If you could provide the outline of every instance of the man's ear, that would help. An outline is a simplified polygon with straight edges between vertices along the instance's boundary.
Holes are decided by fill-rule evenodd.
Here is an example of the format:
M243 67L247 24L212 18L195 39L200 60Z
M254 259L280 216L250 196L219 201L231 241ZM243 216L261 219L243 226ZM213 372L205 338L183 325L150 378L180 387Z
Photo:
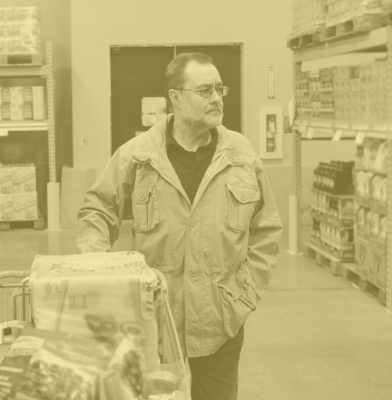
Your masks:
M169 95L169 97L174 108L175 107L179 107L180 103L179 95L178 91L174 89L170 89L168 93Z

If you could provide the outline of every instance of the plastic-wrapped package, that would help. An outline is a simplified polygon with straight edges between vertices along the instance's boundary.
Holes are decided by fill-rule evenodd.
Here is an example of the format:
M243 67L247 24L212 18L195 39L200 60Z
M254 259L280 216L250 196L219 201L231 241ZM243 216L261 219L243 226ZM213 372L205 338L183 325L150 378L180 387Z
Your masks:
M326 0L293 0L292 3L293 20L292 21L292 37L299 36L303 34L307 34L315 32L324 26L326 14Z

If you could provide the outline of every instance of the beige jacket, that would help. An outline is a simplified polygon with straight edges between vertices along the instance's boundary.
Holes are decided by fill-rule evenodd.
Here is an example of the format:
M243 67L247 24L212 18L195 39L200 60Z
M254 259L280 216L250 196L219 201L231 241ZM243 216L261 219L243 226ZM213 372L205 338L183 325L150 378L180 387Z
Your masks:
M77 245L80 252L109 251L118 237L125 202L132 201L132 249L143 253L149 266L161 270L167 277L170 295L170 303L184 352L189 357L205 356L213 353L227 340L236 334L267 289L272 271L276 264L282 227L277 209L262 163L245 137L222 126L217 127L218 137L217 149L201 183L193 203L191 204L168 158L166 151L166 127L169 116L145 133L131 140L118 149L94 185L87 193L85 203L79 211L79 225Z

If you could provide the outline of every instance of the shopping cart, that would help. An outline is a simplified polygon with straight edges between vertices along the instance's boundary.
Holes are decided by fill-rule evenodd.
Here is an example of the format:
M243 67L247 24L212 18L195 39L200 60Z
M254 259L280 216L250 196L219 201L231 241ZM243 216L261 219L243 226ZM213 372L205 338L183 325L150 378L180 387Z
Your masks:
M30 270L25 271L8 271L0 272L0 297L2 297L0 312L0 317L2 322L0 322L0 364L11 344L17 336L21 328L28 326L34 326L30 297L29 280ZM188 394L190 391L190 376L189 367L183 356L182 350L169 304L168 289L165 276L159 271L154 269L158 279L155 300L160 303L157 309L159 314L157 317L159 336L161 358L164 364L178 364L183 374L183 386ZM7 279L13 282L6 283ZM16 283L15 280L21 280Z

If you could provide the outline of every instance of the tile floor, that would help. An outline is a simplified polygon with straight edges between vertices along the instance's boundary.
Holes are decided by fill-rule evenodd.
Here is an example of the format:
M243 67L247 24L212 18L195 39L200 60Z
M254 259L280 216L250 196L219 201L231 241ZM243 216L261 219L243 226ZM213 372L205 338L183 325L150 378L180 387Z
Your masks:
M246 338L241 360L239 400L392 400L392 315L381 305L341 279L332 275L326 270L313 264L302 256L292 256L283 250L269 291L255 312L248 319L245 332ZM75 229L64 229L60 231L41 231L25 230L0 232L0 270L18 270L29 269L35 254L70 254L76 251L74 241ZM126 250L129 227L125 222L122 229L122 235L113 250Z

